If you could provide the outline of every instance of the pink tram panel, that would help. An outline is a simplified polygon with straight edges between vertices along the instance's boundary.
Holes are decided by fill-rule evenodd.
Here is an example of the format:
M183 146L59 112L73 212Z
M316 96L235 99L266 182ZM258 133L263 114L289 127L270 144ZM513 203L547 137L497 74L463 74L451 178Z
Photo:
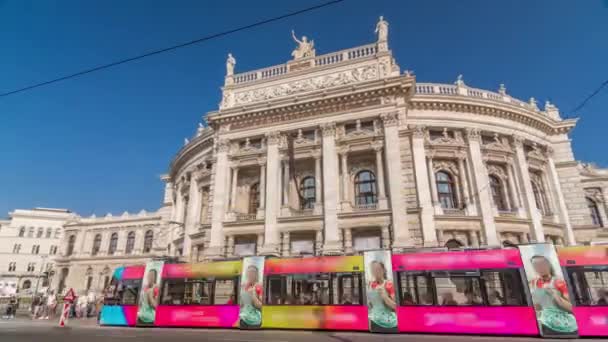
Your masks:
M522 306L503 306L499 307L477 306L399 306L398 312L399 332L436 333L484 334L499 335L539 335L534 307ZM523 268L523 264L518 249L506 249L504 250L486 250L447 252L436 252L409 254L393 255L392 260L394 272L413 271L457 271L487 269Z

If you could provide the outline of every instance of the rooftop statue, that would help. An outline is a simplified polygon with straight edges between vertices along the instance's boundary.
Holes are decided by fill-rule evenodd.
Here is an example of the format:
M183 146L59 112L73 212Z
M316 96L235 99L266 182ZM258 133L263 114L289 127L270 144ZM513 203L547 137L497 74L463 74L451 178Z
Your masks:
M314 41L312 40L308 41L307 36L302 36L302 40L298 40L295 34L294 30L292 30L292 36L294 40L298 45L295 50L292 51L292 55L295 60L307 57L315 57Z
M236 62L235 58L233 57L231 53L229 53L227 58L226 65L227 72L226 75L228 76L232 76L234 73L234 69Z
M380 16L378 22L376 26L375 33L377 33L378 38L378 42L384 42L388 40L388 22L384 20L383 16Z

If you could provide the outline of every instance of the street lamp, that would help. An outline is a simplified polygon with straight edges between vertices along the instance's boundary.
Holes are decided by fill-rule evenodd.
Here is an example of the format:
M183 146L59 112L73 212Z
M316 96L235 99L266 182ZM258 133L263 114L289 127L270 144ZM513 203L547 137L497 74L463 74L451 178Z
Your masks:
M33 296L37 295L38 293L38 291L40 279L45 271L44 270L45 266L45 262L48 257L48 255L45 255L41 256L42 260L42 264L40 270L37 280L34 293Z

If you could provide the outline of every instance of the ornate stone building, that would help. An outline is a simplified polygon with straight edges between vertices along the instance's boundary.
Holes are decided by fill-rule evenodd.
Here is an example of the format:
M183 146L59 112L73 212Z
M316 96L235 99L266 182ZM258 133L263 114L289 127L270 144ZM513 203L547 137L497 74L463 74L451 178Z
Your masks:
M163 205L156 214L142 219L136 231L133 258L128 262L139 262L153 255L174 255L193 261L249 255L347 254L373 248L400 250L423 247L492 246L540 241L571 245L607 239L604 193L608 187L608 172L576 162L568 135L578 120L561 118L558 108L548 101L541 110L533 98L526 102L511 97L503 85L496 92L472 88L459 76L454 84L422 83L410 72L402 71L388 46L388 24L381 18L376 28L377 42L317 57L313 41L295 38L297 47L288 63L235 75L236 58L229 54L220 108L206 115L207 128L200 125L196 135L180 149L163 179L166 184ZM116 247L120 256L92 256L97 235L101 234L101 250L109 243L110 231L117 230L119 246L126 241L129 229L111 219L100 218L67 225L64 239L65 257L57 261L66 268L81 263L76 280L84 282L83 270L94 264L104 267L125 262L126 247ZM155 249L144 249L142 240L146 230L154 232ZM70 239L79 251L69 256ZM128 218L129 225L141 218Z

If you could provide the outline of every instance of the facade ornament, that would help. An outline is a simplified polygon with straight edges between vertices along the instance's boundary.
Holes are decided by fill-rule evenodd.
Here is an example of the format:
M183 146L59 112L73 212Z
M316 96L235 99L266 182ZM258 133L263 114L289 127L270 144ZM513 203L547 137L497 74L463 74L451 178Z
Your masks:
M515 148L523 148L523 143L524 145L525 139L524 138L518 135L513 135L513 143Z
M459 175L458 168L457 166L454 162L450 161L444 160L435 161L434 159L433 164L433 173L437 173L439 171L447 171L453 175L454 176L458 177Z
M318 149L312 149L310 153L312 158L316 160L321 158L322 154L320 150Z
M560 117L559 109L553 104L548 100L547 99L544 109L546 114L550 117L556 120L561 120L561 115Z
M324 123L320 125L323 137L334 137L335 135L336 130L336 126L334 122L329 122L331 123Z
M489 175L493 175L499 177L503 181L508 178L507 177L506 173L502 167L495 164L489 163L485 166L487 167L487 171Z
M508 95L506 94L507 90L505 86L506 85L501 83L499 89L498 88L498 93L504 96Z
M302 38L300 41L296 36L294 30L291 30L292 37L298 45L292 52L292 57L296 60L308 57L315 57L314 41L312 40L308 41L307 36L302 36Z
M493 141L483 146L486 149L497 150L499 151L512 152L512 150L508 143L505 143L501 138L498 133L494 133L493 136Z
M533 111L539 111L539 108L538 108L536 99L533 97L532 96L529 100L529 105Z
M347 155L350 150L350 147L347 145L342 145L342 146L336 148L338 154L343 155Z
M542 152L540 148L536 142L533 142L531 146L532 149L527 153L527 155L529 158L533 158L539 160L545 160L546 157L545 156Z
M457 77L457 79L454 84L458 87L464 87L465 85L464 81L463 80L463 75L461 74L460 73Z
M469 141L474 140L479 141L480 139L480 130L476 128L468 128L465 130L467 138Z
M422 125L416 125L414 126L413 127L413 137L422 139L426 137L427 133L427 129L426 126Z
M270 147L270 145L275 145L279 144L281 139L281 135L280 132L274 131L266 134L266 137L267 143Z
M384 145L382 141L375 141L371 143L371 148L375 151L377 152L382 151Z
M373 32L377 34L377 41L378 51L382 52L387 51L388 51L388 29L389 23L385 20L384 20L383 16L380 16L376 26L375 32Z
M380 115L380 117L383 122L384 127L389 127L398 126L399 122L399 117L397 112L392 112L390 113L384 113Z
M258 165L262 166L266 165L267 161L265 157L260 157L257 159Z
M590 198L596 202L597 203L604 203L604 196L603 196L601 188L586 188L584 189L585 193L585 196Z
M224 133L230 131L231 125L232 124L224 124L220 125L219 129L219 133Z
M230 143L228 139L220 138L217 142L217 148L218 152L228 152L230 148Z
M189 139L188 138L184 138L184 146L189 144Z
M236 64L236 61L234 57L233 57L231 53L228 53L228 56L226 62L226 76L233 76L234 74L234 68Z

